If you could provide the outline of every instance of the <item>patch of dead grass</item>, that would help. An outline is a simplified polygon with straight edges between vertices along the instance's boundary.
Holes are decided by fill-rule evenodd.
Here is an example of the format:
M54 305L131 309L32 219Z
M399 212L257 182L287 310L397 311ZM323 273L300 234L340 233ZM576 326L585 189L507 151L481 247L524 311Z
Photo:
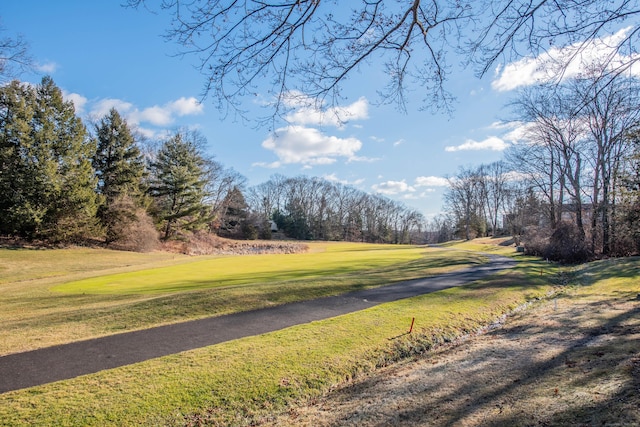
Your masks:
M195 233L183 240L171 240L162 243L162 249L168 252L175 252L190 255L241 255L264 254L284 254L303 253L308 251L309 247L303 243L292 241L242 240L235 240L223 238L207 233Z
M429 426L452 425L460 426L597 425L640 425L640 304L634 293L640 289L637 283L635 289L622 294L601 289L578 288L555 299L537 304L507 320L503 327L453 345L444 346L419 358L398 363L343 386L325 397L291 409L288 413L263 424L283 426L330 426L347 425L370 426Z

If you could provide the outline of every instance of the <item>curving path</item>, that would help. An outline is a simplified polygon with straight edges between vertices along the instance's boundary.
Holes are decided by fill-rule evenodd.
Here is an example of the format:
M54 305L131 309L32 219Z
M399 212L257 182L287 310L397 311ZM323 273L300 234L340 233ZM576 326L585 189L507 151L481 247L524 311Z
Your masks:
M250 311L162 326L66 344L0 357L0 393L53 382L139 362L188 350L212 345L235 339L262 334L301 324L362 310L380 304L420 295L466 284L515 265L515 261L506 257L488 254L488 263L436 276L397 283L382 287Z

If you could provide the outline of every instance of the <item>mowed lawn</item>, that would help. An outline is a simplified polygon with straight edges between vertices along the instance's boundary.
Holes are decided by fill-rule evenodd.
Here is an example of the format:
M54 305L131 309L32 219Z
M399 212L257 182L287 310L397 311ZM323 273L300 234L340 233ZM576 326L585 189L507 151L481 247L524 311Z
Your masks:
M527 301L543 297L555 288L556 266L522 256L517 267L493 277L465 286L370 308L359 312L294 327L268 334L246 338L63 381L0 394L0 425L115 425L250 425L286 409L288 403L310 399L353 377L415 354L479 329ZM323 244L298 257L297 271L307 271L311 278L286 276L289 280L281 280L276 272L265 271L267 263L262 266L260 282L249 283L247 271L239 271L236 284L217 287L211 278L205 280L212 287L165 294L152 285L149 294L140 293L138 284L135 293L82 294L92 282L74 276L74 283L50 278L12 284L14 301L4 292L2 298L15 309L17 302L15 287L32 288L31 303L39 306L26 309L34 319L48 310L58 311L76 320L58 320L63 330L89 324L96 328L93 317L102 317L103 331L124 321L123 311L136 314L126 320L154 317L151 313L176 313L186 304L183 317L193 316L199 305L209 305L209 310L214 311L213 301L238 309L248 309L241 301L281 302L382 284L390 281L426 275L483 261L484 257L478 253L417 247ZM24 316L22 324L15 322L13 333L31 322L34 333L50 325ZM313 259L323 265L323 257L334 260L333 268L316 268ZM194 259L202 271L213 272L202 268L209 261L224 262L211 259ZM262 256L246 257L248 270L252 268ZM186 267L185 260L172 260L179 267ZM416 322L412 334L407 333L413 318ZM146 264L142 263L136 267L142 273ZM82 312L93 313L82 320ZM216 299L216 294L225 294L224 298ZM308 265L300 265L308 256Z
M349 379L478 331L526 303L544 298L592 298L594 304L612 297L632 301L640 290L640 258L603 261L572 270L519 254L517 267L469 285L381 305L365 310L254 337L249 337L59 382L0 394L0 426L62 425L69 426L254 425L270 419L297 402L310 402ZM150 270L171 262L177 267L214 261L218 258L167 258L158 263L155 255L141 256L127 266L109 265L101 256L110 257L116 254L79 252L102 268L98 274L75 260L64 263L61 258L75 258L67 253L54 263L60 273L52 278L34 267L32 273L40 279L4 280L0 286L0 303L11 309L2 313L2 338L19 336L26 328L39 335L41 341L61 340L62 330L90 325L83 334L107 331L125 322L139 321L138 326L200 315L220 305L230 310L247 308L243 301L279 301L378 285L383 282L430 274L484 260L481 254L470 252L409 247L314 244L307 256L314 259L337 257L332 274L314 269L311 259L308 266L298 265L298 271L307 271L316 278L306 279L302 277L279 280L276 272L262 272L261 282L249 283L246 270L239 273L236 284L217 287L211 278L204 280L213 287L166 293L152 285L148 293L84 293L93 282L85 278L115 274L114 283L122 278L121 273ZM461 248L509 254L512 249L478 242L453 246ZM614 372L622 387L634 383L633 371L624 366ZM362 268L338 265L352 256ZM21 269L3 263L4 273ZM249 270L259 257L246 257ZM20 306L27 314L17 321ZM407 330L415 319L413 334ZM14 319L8 328L4 319ZM49 325L58 315L57 326Z
M12 353L109 334L209 316L213 316L346 292L439 273L485 261L482 255L460 252L452 252L416 246L376 245L337 243L310 243L308 252L296 254L190 257L166 253L143 254L82 248L57 250L0 249L0 337L0 354Z

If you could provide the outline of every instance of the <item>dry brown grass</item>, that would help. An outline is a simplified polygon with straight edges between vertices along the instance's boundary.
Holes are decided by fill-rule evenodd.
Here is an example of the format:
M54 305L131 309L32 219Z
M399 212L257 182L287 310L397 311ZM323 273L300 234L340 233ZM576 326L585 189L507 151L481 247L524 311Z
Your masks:
M239 255L262 254L286 254L307 252L308 246L303 243L291 241L243 240L235 240L223 238L209 233L200 232L193 234L182 240L173 240L167 241L162 244L162 250L169 252L179 253L189 255Z
M640 425L640 292L640 284L632 281L623 282L614 278L574 289L555 299L538 304L509 319L503 327L459 343L441 348L420 358L393 365L367 377L348 384L319 400L291 409L289 413L277 419L272 425L305 426L330 426L347 425L370 426L438 426L445 425L468 426L521 426L540 425L585 426L602 425L633 426Z

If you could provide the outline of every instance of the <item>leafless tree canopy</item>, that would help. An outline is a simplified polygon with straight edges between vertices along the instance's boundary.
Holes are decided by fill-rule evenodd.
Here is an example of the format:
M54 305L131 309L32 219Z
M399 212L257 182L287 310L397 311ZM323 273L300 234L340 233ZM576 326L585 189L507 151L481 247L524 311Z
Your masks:
M15 77L22 71L31 67L32 61L29 55L26 41L20 36L12 37L3 35L4 30L0 25L0 83Z
M386 80L379 89L381 103L395 103L404 110L408 89L417 85L424 96L424 106L448 109L451 99L445 84L452 66L453 53L462 53L463 66L473 66L479 75L484 75L498 63L527 55L537 55L553 47L579 43L571 55L576 55L592 41L626 25L630 26L625 39L616 41L615 51L627 55L627 63L617 65L621 70L629 66L640 29L637 18L640 11L638 0L411 0L402 1L382 0L339 1L334 0L128 0L129 6L163 7L175 18L166 36L182 45L182 53L199 55L201 71L206 75L205 94L210 94L224 106L240 107L240 99L249 95L258 95L258 86L268 82L277 112L283 109L291 102L311 101L335 104L347 79L371 66L382 67Z

